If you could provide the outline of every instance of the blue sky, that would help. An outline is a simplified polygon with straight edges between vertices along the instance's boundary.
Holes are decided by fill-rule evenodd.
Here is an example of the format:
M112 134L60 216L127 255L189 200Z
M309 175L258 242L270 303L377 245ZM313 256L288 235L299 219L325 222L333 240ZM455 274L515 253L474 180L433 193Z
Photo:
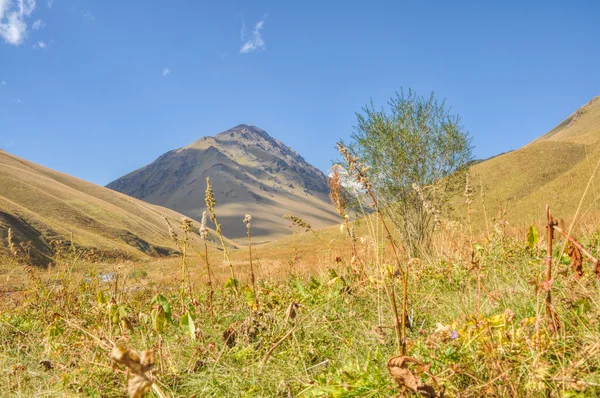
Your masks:
M459 113L473 138L476 156L482 158L520 147L555 126L577 108L600 93L600 2L596 1L469 1L238 1L198 1L0 0L0 148L27 159L99 184L105 184L156 159L162 153L242 123L258 125L299 152L307 160L325 171L336 156L334 142L350 135L356 114L371 98L381 106L397 89L411 87L425 96L433 90Z

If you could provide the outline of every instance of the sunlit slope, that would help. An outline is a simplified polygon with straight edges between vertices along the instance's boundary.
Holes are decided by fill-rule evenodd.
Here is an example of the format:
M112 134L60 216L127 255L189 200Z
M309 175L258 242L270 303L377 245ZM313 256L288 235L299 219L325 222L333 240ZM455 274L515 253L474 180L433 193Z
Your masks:
M7 254L7 230L11 227L18 242L32 242L32 256L36 263L47 263L47 257L52 254L50 242L54 239L73 239L77 245L88 248L94 248L106 256L119 256L134 257L167 255L175 249L162 218L163 212L176 224L182 216L174 211L150 204L29 162L0 150L0 253ZM195 233L192 239L198 240Z
M579 215L594 213L600 208L600 173L593 174L600 158L600 102L597 97L568 117L558 126L538 139L518 150L495 157L472 167L472 183L476 189L476 197L473 204L473 216L477 225L481 226L484 215L483 201L479 193L481 183L485 193L484 202L490 220L496 215L501 204L506 210L506 219L513 224L525 224L541 220L544 216L545 204L549 203L555 215L568 218L575 215L582 199Z

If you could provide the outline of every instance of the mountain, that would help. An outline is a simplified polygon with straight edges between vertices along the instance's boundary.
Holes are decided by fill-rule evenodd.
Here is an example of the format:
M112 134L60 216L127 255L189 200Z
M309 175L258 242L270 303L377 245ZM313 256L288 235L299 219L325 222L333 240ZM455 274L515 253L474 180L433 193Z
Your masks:
M31 242L31 259L34 264L43 265L48 264L53 254L52 240L73 240L74 244L82 248L92 249L104 258L108 257L141 258L171 254L176 250L161 214L167 215L173 225L177 225L182 215L170 210L146 203L106 188L95 185L24 160L0 150L0 255L9 255L7 237L8 231L11 227L16 243ZM197 234L192 234L191 239L200 243ZM180 236L183 232L176 228Z
M513 224L525 224L539 222L545 217L544 209L547 202L556 216L568 218L574 216L583 197L579 215L590 215L600 209L600 170L594 173L600 159L600 97L596 97L577 110L549 132L521 148L489 159L471 167L473 186L477 188L482 184L485 191L485 202L489 220L495 215L501 204L506 208L506 220ZM475 220L483 221L484 211L480 196L474 199L473 207Z
M246 213L252 214L252 237L258 241L266 241L275 239L290 233L288 220L281 219L284 214L292 214L304 219L315 227L323 227L340 221L329 201L327 177L319 170L305 161L299 154L260 128L243 124L211 137L204 137L185 147L167 152L150 164L110 183L107 187L145 201L173 209L199 221L205 208L204 200L206 185L206 177L210 177L217 201L216 212L224 234L233 239L246 237L246 229L242 221Z

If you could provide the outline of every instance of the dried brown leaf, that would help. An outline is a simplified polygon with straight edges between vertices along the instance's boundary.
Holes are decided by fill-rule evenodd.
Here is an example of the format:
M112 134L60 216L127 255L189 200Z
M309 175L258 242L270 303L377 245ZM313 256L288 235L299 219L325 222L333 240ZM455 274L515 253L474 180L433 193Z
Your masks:
M372 332L375 336L380 344L386 344L387 340L387 337L383 328L381 325L375 325L371 330Z
M148 378L142 375L136 375L128 380L128 393L131 398L141 398L147 392L148 392L151 387L152 383Z
M583 276L583 256L581 250L572 244L571 243L568 252L568 254L571 259L571 268L573 272L575 277L580 278Z
M110 356L117 362L127 367L134 376L129 379L127 387L128 393L131 398L140 398L152 387L152 381L146 376L145 372L151 369L154 364L154 350L147 350L143 351L141 357L134 351L126 348L118 344L114 345Z
M405 356L396 356L387 361L387 366L390 373L400 388L405 388L415 393L421 394L423 396L433 398L443 398L444 394L442 388L439 394L436 393L433 387L426 384L407 367L409 363L415 364L422 372L428 372L429 366L421 362L414 358Z
M297 314L297 312L298 308L299 310L300 304L296 302L292 302L286 311L286 321L293 320L296 318Z
M49 370L52 370L54 367L51 361L47 359L39 361L41 362L38 363L45 368L43 369L47 371Z
M236 331L231 326L224 331L222 336L223 340L224 343L230 348L231 348L235 345L236 337Z

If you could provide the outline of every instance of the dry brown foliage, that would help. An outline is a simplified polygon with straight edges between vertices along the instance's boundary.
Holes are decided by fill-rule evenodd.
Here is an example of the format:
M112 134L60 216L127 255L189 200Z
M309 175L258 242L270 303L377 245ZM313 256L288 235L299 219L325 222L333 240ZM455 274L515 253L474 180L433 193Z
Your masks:
M439 393L436 393L433 387L422 382L422 380L412 371L408 367L409 362L418 365L416 369L417 373L423 373L427 372L431 365L429 364L424 364L416 359L408 356L395 356L388 360L387 367L391 375L397 383L400 388L409 390L424 396L434 398L443 398L444 394L444 389L442 388Z
M133 374L133 377L129 379L127 388L129 396L132 398L141 398L152 386L152 381L147 377L146 372L150 370L154 364L154 352L151 350L146 350L142 352L141 356L134 351L126 348L118 344L113 346L111 354L112 359L121 364L127 367L129 371Z
M572 244L571 243L568 252L568 254L571 259L571 268L576 278L580 278L584 275L583 268L583 256L581 251L577 247Z

